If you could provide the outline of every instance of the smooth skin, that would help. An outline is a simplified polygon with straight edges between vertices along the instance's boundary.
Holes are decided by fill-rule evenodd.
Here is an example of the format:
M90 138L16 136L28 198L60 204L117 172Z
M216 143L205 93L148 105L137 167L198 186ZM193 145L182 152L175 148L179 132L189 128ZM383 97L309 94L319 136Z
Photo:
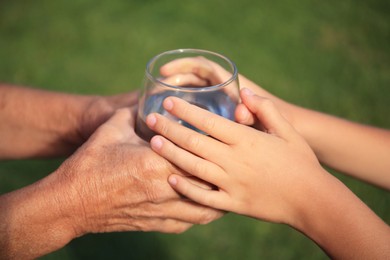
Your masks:
M138 137L134 131L135 107L117 109L119 105L130 106L136 102L135 94L105 98L64 94L11 86L0 86L0 117L2 123L0 127L1 145L0 157L9 159L66 155L76 150L57 170L35 183L0 196L0 259L33 259L62 248L73 239L89 233L128 231L156 231L168 233L182 233L194 224L205 224L222 216L221 211L197 204L181 197L167 184L167 179L170 174L185 174L151 150L147 143ZM198 182L199 187L208 188Z
M353 177L386 189L390 191L390 162L389 158L390 150L390 131L388 130L361 124L316 111L304 108L288 102L277 97L243 76L239 75L240 86L243 88L248 88L258 95L271 100L283 116L298 132L310 146L321 163ZM161 73L173 82L175 77L182 79L186 77L193 79L195 76L198 80L207 80L210 84L219 83L221 78L225 79L231 76L227 71L211 61L201 57L181 59L167 64L161 69ZM236 121L242 124L251 125L261 130L264 128L257 122L257 118L247 109L245 105L240 104L236 111Z
M261 125L263 132L228 120L174 97L169 97L164 102L164 108L173 115L191 124L209 135L203 135L182 126L158 114L152 114L147 117L147 125L158 134L151 141L152 149L182 169L218 187L213 190L206 190L190 183L185 177L173 174L169 178L169 182L175 190L192 200L204 205L268 221L287 224L307 235L320 246L333 259L383 259L390 256L390 228L342 183L322 168L315 154L305 140L282 115L271 100L257 96L247 88L241 91L243 105Z

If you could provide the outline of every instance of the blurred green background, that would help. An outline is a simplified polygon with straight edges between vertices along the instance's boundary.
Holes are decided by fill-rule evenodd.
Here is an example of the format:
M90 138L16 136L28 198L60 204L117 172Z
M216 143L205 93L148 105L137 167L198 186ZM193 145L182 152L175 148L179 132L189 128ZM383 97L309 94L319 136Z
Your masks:
M93 0L68 1L64 0L0 0L0 81L59 91L83 94L113 94L132 90L142 86L144 66L151 57L163 51L179 48L202 48L222 53L235 61L240 72L275 94L293 103L364 123L390 128L390 15L390 2L383 0L361 1L344 0L314 1L271 1L249 0L232 1L216 0L200 1L158 0L113 0L109 1ZM47 256L42 259L204 259L328 259L321 249L298 232L286 226L266 223L228 213L224 218L205 226L196 226L180 236L154 233L119 233L90 235L74 240L64 248ZM53 171L62 160L25 160L0 162L0 192L4 193L22 187L39 179ZM390 197L388 192L332 171L386 222L390 223Z

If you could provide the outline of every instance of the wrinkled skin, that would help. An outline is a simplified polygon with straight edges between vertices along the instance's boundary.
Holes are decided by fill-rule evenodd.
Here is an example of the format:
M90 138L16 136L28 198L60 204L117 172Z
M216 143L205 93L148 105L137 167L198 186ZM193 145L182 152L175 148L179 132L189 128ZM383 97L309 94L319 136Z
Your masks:
M29 186L1 196L0 211L0 258L28 259L35 258L59 249L75 238L90 233L122 231L156 231L170 233L184 232L194 224L205 224L222 216L221 211L197 204L181 197L171 188L166 179L172 173L183 174L163 158L152 151L148 145L134 133L134 109L119 109L108 121L99 127L83 145L52 174ZM205 187L200 181L198 185Z
M181 174L176 168L152 151L143 140L136 136L132 127L133 119L129 117L129 110L120 110L114 118L102 126L58 171L70 182L78 197L82 203L74 210L83 214L78 222L83 223L76 228L79 234L90 232L103 232L133 230L171 232L177 233L185 231L193 224L202 224L207 223L219 216L219 212L207 208L201 207L181 198L172 190L167 182L168 177L172 172ZM113 121L119 118L123 119L120 126Z

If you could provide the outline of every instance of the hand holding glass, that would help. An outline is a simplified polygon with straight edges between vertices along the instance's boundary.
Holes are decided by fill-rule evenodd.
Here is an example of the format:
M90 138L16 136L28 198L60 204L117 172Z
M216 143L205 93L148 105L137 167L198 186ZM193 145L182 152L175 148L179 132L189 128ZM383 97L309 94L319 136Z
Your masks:
M239 102L239 92L238 73L235 64L230 60L222 55L210 51L193 49L180 49L162 53L156 56L147 64L144 83L144 88L140 96L136 127L137 134L145 140L149 141L155 133L149 129L145 123L145 120L148 114L156 112L166 116L179 123L195 130L199 131L187 123L171 115L163 108L162 104L165 98L169 96L177 96L193 104L234 121L235 108Z

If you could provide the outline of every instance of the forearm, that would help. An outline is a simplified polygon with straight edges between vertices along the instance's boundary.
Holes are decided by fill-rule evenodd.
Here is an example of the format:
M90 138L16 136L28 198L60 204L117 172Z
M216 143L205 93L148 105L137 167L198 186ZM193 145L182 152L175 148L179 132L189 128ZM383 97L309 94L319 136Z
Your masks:
M25 88L7 85L0 85L0 118L1 122L0 127L0 159L11 159L35 157L55 156L67 154L75 149L82 141L79 131L79 125L83 112L91 102L94 97L88 97L63 94L35 89Z
M54 176L50 176L39 182L24 188L1 196L0 199L0 259L34 259L63 247L72 239L76 236L71 218L72 214L70 204L65 201L66 196L63 195L55 183L49 180Z
M268 98L274 102L283 115L306 140L314 151L322 163L355 177L385 188L390 190L390 162L389 158L390 150L390 131L373 127L365 126L312 110L303 108L284 101L258 86L241 75L240 80L242 87L249 88L258 95Z
M306 193L305 199L301 202L302 210L297 222L293 226L315 241L333 259L387 259L390 255L390 227L378 217L361 201L337 179L332 177L331 179L323 180L315 187Z
M293 124L304 137L316 154L320 161L326 165L355 177L390 190L390 162L389 158L390 152L390 131L386 130L359 124L318 112L294 106L291 110L293 113Z

